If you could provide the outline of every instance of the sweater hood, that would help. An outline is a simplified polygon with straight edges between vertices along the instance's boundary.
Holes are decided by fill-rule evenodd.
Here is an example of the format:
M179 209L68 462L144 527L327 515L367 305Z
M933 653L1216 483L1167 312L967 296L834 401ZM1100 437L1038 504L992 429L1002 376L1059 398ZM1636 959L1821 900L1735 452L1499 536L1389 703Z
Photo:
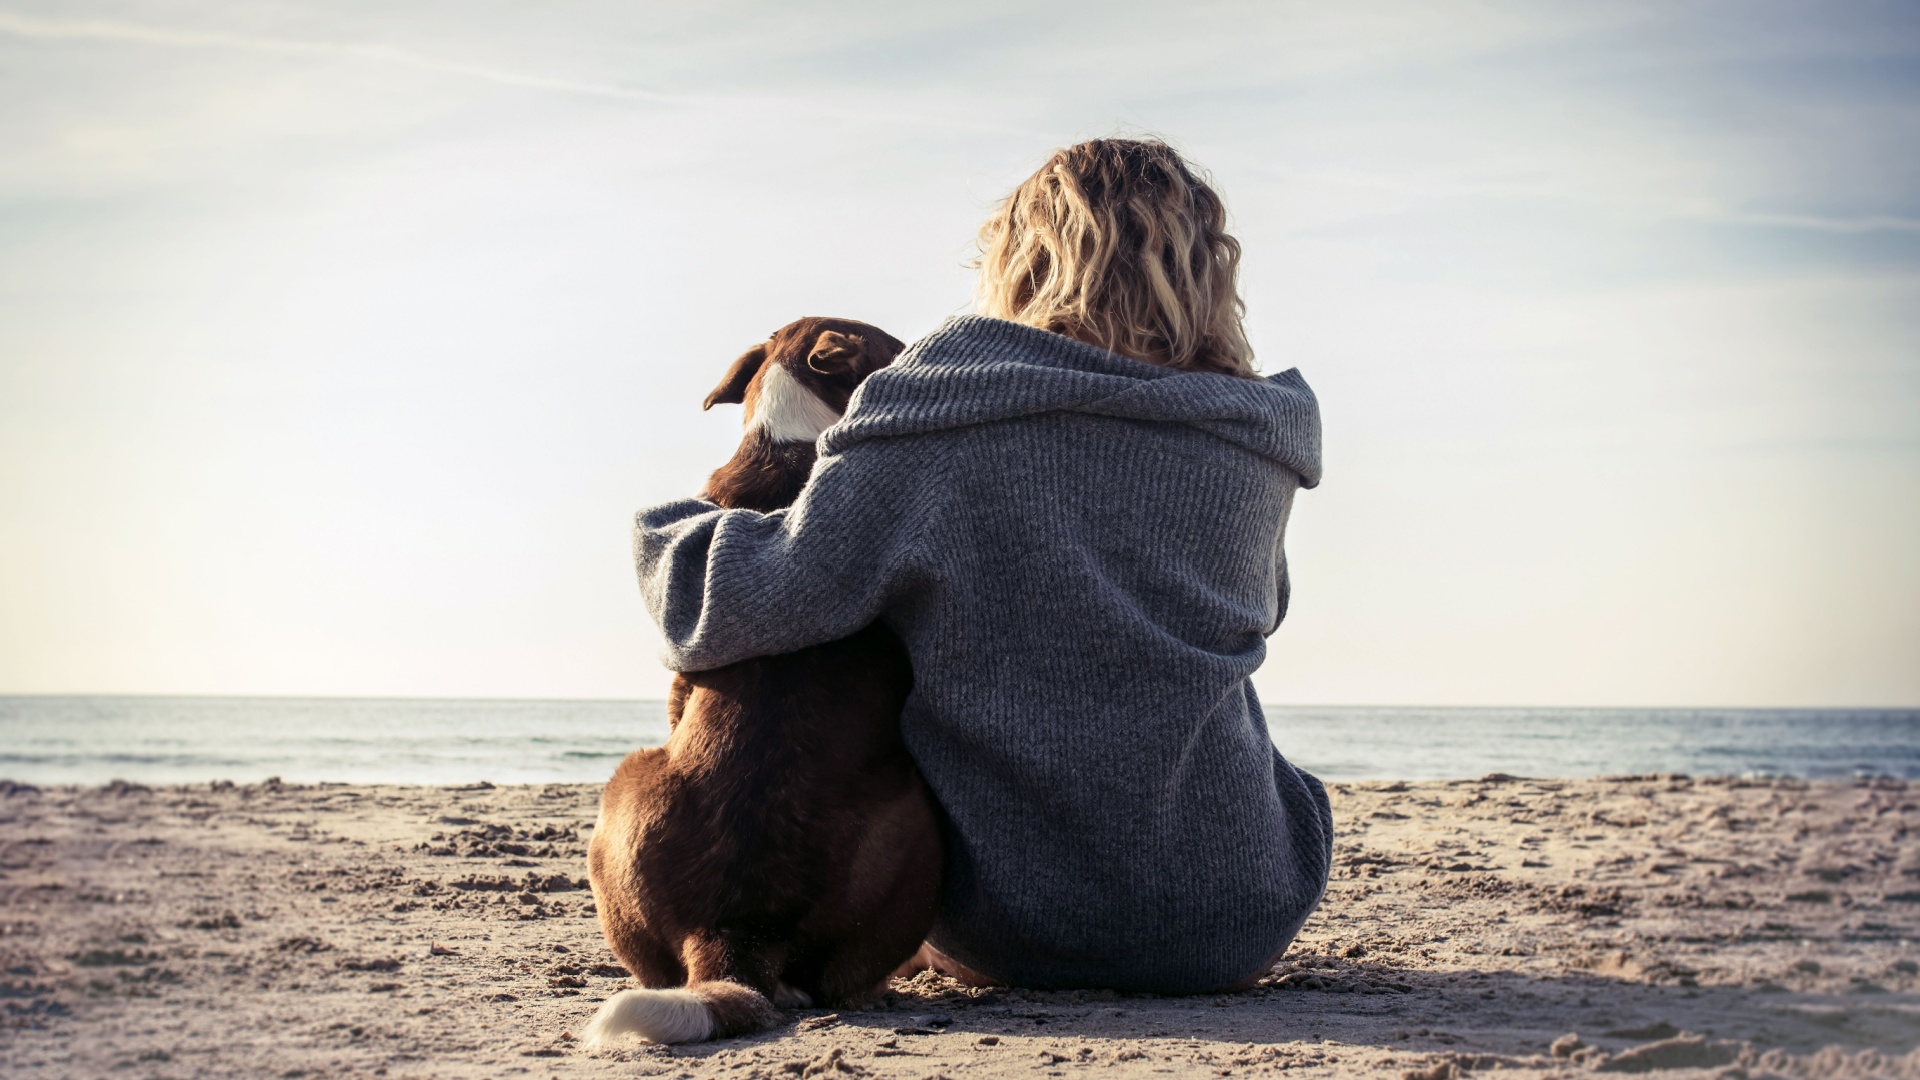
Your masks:
M1134 360L1064 336L1003 320L970 315L951 318L907 349L893 364L871 375L857 391L843 420L822 435L821 451L831 454L868 439L930 433L1055 412L1079 413L1189 426L1266 458L1297 473L1304 487L1316 487L1321 477L1321 432L1317 400L1296 368L1260 380L1177 370Z

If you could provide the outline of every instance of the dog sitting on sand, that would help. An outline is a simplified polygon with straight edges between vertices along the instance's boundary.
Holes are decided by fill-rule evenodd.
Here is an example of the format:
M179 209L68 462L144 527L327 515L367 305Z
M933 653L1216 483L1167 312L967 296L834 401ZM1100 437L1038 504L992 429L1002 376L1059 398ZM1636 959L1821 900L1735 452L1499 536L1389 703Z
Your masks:
M918 947L935 917L943 852L935 805L901 740L898 720L913 679L905 648L892 632L876 623L841 641L675 677L669 701L670 736L662 748L636 751L624 760L606 787L587 858L602 931L614 953L646 989L620 991L608 1000L582 1035L589 1044L627 1033L673 1044L748 1033L777 1024L781 1008L850 1003L872 994ZM792 504L811 473L817 436L841 416L860 381L897 357L904 344L874 326L840 319L808 318L791 323L739 358L704 404L742 403L746 432L733 458L711 475L703 496L724 507L770 511Z

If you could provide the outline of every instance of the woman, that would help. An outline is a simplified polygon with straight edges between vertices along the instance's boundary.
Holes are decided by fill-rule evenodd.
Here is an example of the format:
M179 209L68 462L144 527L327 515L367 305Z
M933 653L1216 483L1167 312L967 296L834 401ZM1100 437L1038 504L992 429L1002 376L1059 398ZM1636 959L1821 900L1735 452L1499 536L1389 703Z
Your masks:
M1333 835L1324 787L1274 751L1250 679L1288 605L1283 533L1295 491L1320 478L1318 405L1298 372L1255 376L1236 284L1239 245L1226 233L1223 203L1169 147L1155 141L1097 140L1062 150L1007 198L981 230L980 315L952 319L863 384L842 422L825 432L810 484L790 510L765 515L687 499L639 513L635 548L643 595L666 637L669 667L694 671L837 639L881 618L907 643L916 676L902 735L949 818L950 851L941 909L923 956L953 974L1035 987L1195 993L1246 985L1270 968L1323 894Z

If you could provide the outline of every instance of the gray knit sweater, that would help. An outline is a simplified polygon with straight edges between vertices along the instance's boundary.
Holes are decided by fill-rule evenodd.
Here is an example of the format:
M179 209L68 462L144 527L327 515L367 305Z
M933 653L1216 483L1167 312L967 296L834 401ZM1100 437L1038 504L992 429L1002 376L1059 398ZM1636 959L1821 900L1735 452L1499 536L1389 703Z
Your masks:
M1324 787L1276 753L1249 679L1288 606L1283 533L1295 492L1320 478L1318 404L1296 370L1259 380L1174 371L1006 321L970 316L950 320L863 384L843 421L824 433L811 481L791 509L766 515L687 499L639 512L634 543L643 596L667 637L666 664L679 671L704 669L841 638L878 617L903 638L916 679L902 722L905 741L950 819L948 875L932 942L961 962L1024 986L1193 993L1219 989L1251 974L1289 942L1323 894L1333 834Z

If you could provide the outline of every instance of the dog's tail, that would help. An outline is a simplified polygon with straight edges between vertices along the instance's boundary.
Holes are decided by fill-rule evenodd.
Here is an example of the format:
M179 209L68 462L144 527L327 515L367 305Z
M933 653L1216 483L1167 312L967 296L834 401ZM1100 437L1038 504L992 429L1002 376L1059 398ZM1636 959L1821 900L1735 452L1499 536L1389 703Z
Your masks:
M658 1043L684 1043L736 1036L763 1030L779 1024L780 1014L764 995L740 983L716 980L690 984L681 988L622 990L608 999L580 1036L586 1045L600 1044L622 1035L635 1034Z

